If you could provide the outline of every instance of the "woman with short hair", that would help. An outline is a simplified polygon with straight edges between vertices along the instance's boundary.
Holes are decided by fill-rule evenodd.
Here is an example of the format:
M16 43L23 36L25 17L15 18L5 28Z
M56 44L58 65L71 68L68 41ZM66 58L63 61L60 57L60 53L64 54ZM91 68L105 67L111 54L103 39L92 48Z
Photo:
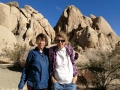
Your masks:
M40 34L36 37L36 41L37 47L29 52L28 57L27 57L25 65L23 69L21 78L20 82L18 86L19 90L22 90L24 86L24 85L27 81L27 84L28 90L47 90L48 86L49 74L49 63L47 53L48 52L46 48L45 47L46 43L47 45L47 37L43 34L42 33Z

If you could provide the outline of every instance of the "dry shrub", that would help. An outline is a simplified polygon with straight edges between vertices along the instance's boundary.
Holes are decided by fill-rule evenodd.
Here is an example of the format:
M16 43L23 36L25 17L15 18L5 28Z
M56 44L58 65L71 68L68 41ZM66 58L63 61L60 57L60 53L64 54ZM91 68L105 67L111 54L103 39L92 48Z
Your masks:
M91 81L90 81L94 87L95 88L98 90L106 90L111 87L113 87L113 84L112 86L111 82L117 79L119 79L120 81L120 49L119 49L120 47L117 47L116 49L111 52L102 52L98 51L97 53L91 53L95 55L92 55L96 57L89 58L89 63L83 64L85 65L78 64L79 71L80 70L87 70L91 72L91 77L92 75ZM87 86L88 82L86 82L87 81L91 80L90 79L90 78L85 76L86 75L81 75L84 76L84 81L86 81L85 82ZM114 87L115 85L118 86L116 85L118 84L114 83ZM96 58L97 57L99 58Z
M13 49L9 48L6 47L2 49L2 53L3 51L2 55L5 57L11 58L9 59L15 62L13 63L16 65L20 63L18 63L21 57L22 55L23 57L23 53L24 54L27 47L25 46L27 45L23 45L23 46L18 44L14 44L14 48Z

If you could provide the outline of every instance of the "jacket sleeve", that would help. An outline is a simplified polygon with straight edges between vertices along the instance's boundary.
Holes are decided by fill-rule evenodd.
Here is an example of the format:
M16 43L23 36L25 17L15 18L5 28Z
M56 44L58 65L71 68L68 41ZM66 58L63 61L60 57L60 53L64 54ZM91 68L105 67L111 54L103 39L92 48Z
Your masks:
M50 71L50 75L54 74L53 73L53 69L54 65L53 67L54 56L53 53L54 55L53 51L53 47L52 46L49 50L49 59Z
M74 54L72 46L70 47L71 51L71 56L70 54L72 64L73 66L73 75L74 77L78 75L78 71L76 66L75 63L75 59L79 58L78 57L78 53Z
M23 89L25 82L26 84L27 78L27 77L30 65L30 62L32 58L32 52L29 52L28 56L27 57L25 65L23 69L21 77L20 82L18 86L19 89Z

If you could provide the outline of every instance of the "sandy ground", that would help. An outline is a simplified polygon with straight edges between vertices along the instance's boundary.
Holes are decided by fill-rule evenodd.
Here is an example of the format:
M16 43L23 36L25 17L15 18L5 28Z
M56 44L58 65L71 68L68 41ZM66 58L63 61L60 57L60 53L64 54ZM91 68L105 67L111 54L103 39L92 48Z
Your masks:
M18 86L21 76L22 68L18 68L14 67L2 66L0 63L0 90L18 90ZM23 89L23 90L27 90L26 84ZM78 88L77 90L79 90Z
M1 66L0 67L0 90L18 90L18 84L20 80L21 74L22 69L18 68L9 67ZM25 85L23 90L27 90L26 87L26 85Z
M22 68L13 67L9 66L3 65L0 64L0 90L18 90L18 86L21 76ZM23 89L23 90L27 90L26 84ZM87 90L87 89L76 89L79 90ZM88 90L91 90L89 88Z

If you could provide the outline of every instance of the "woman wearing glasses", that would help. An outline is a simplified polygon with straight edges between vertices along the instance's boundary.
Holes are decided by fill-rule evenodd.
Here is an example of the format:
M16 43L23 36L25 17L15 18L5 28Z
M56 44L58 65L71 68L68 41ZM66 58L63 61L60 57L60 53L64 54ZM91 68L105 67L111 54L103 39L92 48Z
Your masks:
M53 90L76 90L76 83L75 85L77 78L78 72L74 62L74 60L78 58L78 54L76 54L74 55L73 50L72 46L66 44L68 43L68 42L66 34L62 32L61 32L57 34L55 38L55 40L56 46L51 47L49 50L49 54L50 66L50 70L51 80L53 84ZM76 55L77 55L76 57L75 55Z

